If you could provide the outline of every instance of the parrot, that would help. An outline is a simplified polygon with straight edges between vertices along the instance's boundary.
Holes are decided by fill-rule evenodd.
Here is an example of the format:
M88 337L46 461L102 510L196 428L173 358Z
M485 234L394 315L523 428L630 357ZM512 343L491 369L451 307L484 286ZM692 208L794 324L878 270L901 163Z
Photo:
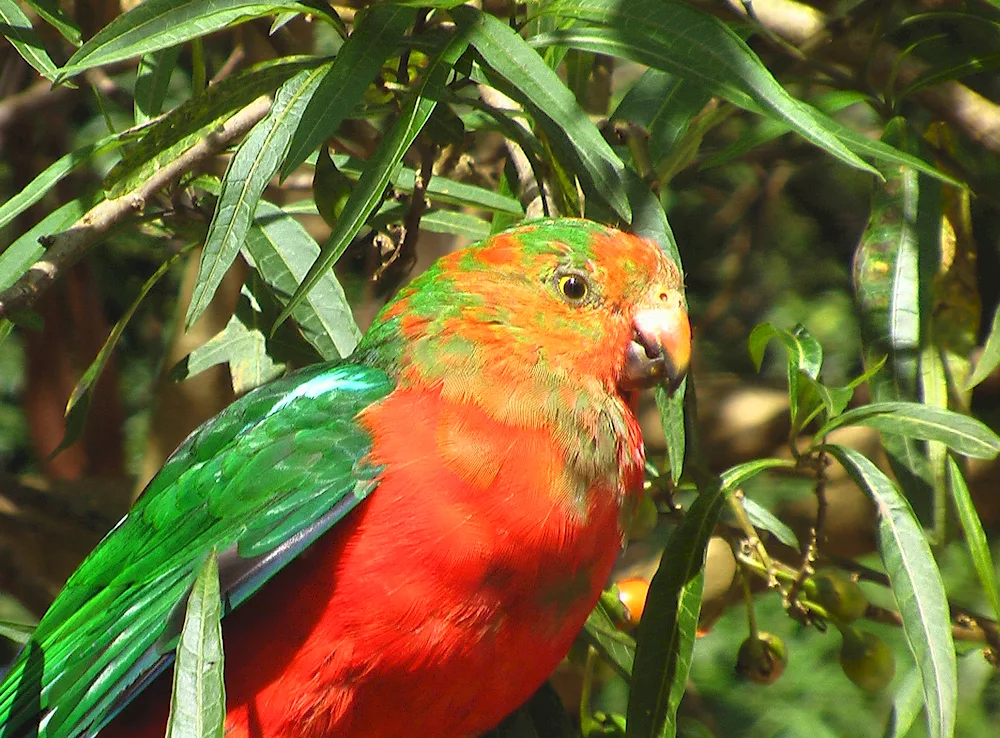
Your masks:
M691 353L691 332L679 266L655 242L587 220L559 218L530 221L442 257L389 300L347 360L309 365L245 394L194 431L167 460L122 520L72 574L0 684L0 738L101 736L163 737L169 716L171 666L193 580L208 557L217 556L221 598L227 738L388 738L407 735L471 738L491 729L534 694L566 654L604 589L623 544L624 516L641 493L645 461L642 434L635 415L640 391L659 385L673 393L685 375Z

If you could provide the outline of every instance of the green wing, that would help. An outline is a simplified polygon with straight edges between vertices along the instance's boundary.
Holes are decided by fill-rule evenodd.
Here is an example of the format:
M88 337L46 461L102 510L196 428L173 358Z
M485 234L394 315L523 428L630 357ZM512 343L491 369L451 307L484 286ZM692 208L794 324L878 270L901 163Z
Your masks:
M128 514L70 578L0 686L0 738L37 734L54 738L94 734L172 660L187 595L201 563L213 548L219 552L221 581L227 611L238 605L373 490L379 470L364 463L372 441L355 419L358 412L389 394L393 383L381 370L353 365L326 365L308 368L247 394L194 432L169 459Z

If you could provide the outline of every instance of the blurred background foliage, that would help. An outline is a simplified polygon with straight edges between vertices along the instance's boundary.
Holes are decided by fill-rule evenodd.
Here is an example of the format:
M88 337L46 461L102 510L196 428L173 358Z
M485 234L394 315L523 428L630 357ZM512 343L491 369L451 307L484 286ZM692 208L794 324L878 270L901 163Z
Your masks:
M876 400L909 400L970 413L995 429L1000 421L1000 375L986 370L971 396L965 385L973 366L996 367L990 320L1000 297L1000 5L994 0L863 0L859 2L690 0L428 3L220 2L217 20L197 26L209 4L166 0L65 2L0 0L6 41L0 48L0 223L0 620L26 622L41 614L72 569L110 527L179 440L237 394L293 366L350 352L353 323L336 311L348 302L361 329L401 283L445 251L542 211L627 225L680 251L696 340L692 375L697 385L696 462L712 475L753 459L790 455L820 424L791 429L785 355L769 352L758 372L747 343L757 324L806 329L790 341L822 347L822 383L840 387L889 358L878 379L856 387L850 408ZM775 524L751 515L770 553L800 573L795 591L819 564L861 578L873 631L893 649L896 675L888 687L868 694L844 678L836 629L748 570L746 529L726 517L710 546L698 640L676 729L687 736L825 736L942 735L941 727L917 718L925 698L901 629L884 621L896 605L882 581L874 507L838 469L806 475L757 475L741 488L745 497L783 520L804 543L816 523L816 480L826 485L819 555L802 558ZM992 736L1000 716L1000 674L982 655L998 639L982 560L974 566L954 499L946 495L944 448L919 447L926 485L899 481L928 531L952 606L958 642L957 736ZM623 678L579 652L553 680L572 714L584 692L583 732L613 734L629 700ZM624 556L619 575L648 581L691 490L706 484L688 472L672 483L651 477L654 518ZM756 626L784 639L788 670L766 686L733 669L748 629L743 585L752 586ZM997 551L999 469L989 458L961 463L990 547ZM377 40L358 44L371 72L325 87L350 40L366 22ZM650 404L644 420L654 473L680 472L680 463L661 464L672 428ZM876 429L853 426L844 440L899 476ZM301 303L272 338L268 333L304 278L319 282L333 302ZM188 163L180 158L228 120L243 126ZM43 235L59 281L33 281L27 269L42 253ZM177 169L134 207L118 200L173 165ZM84 212L116 201L107 229L88 233ZM158 34L136 34L140 12L164 22ZM419 134L401 138L397 120L416 114ZM232 190L249 182L259 193L233 201ZM99 375L86 374L111 334ZM533 735L531 726L513 720L507 735ZM70 395L84 401L64 420ZM537 66L559 75L558 90ZM434 58L448 77L433 79ZM223 227L244 236L227 243Z

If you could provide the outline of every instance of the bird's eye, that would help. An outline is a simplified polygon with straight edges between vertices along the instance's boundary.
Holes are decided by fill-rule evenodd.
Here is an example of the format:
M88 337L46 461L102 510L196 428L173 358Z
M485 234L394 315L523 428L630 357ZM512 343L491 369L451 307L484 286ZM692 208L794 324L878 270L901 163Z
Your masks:
M585 278L579 275L573 274L569 274L558 277L558 286L561 293L569 300L573 302L579 302L585 299L589 292L589 286Z

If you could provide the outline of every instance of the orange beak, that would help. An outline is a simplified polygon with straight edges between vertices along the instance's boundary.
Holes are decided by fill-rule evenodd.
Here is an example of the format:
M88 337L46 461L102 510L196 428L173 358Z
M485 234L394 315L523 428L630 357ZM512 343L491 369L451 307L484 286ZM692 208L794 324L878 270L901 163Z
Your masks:
M626 363L623 379L624 388L629 389L649 388L658 384L665 384L670 395L677 389L687 372L691 351L691 328L680 290L672 289L658 292L658 299L655 304L639 307L633 319L634 336L627 350Z

